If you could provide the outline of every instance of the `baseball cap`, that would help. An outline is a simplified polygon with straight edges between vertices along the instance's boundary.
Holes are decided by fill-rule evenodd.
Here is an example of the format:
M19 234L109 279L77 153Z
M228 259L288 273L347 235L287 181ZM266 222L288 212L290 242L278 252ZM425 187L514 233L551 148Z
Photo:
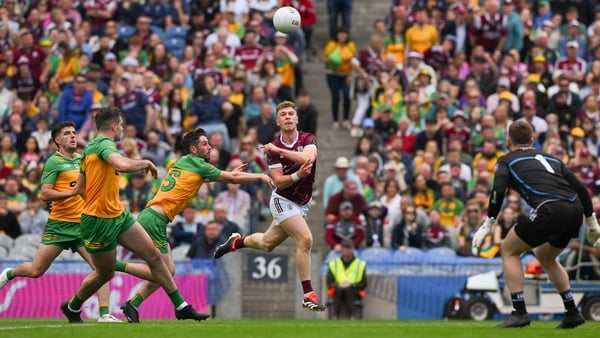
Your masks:
M121 79L123 79L129 81L133 78L132 77L131 73L127 72L125 72L121 75Z
M465 119L465 115L463 111L461 110L455 110L454 115L453 113L452 120L453 120L458 117L460 117L464 119Z
M546 0L541 0L538 4L538 6L543 7L549 7L549 2Z
M350 166L349 162L347 158L343 156L341 156L336 159L334 167L337 168L349 168Z
M398 170L398 167L396 163L392 161L388 161L384 166L383 169L386 170Z
M280 37L286 37L287 39L287 34L283 33L279 31L277 31L274 35L275 38Z
M137 171L132 174L132 178L145 178L145 173L142 171Z
M498 86L500 86L508 88L510 87L510 80L508 78L504 77L501 77L498 82Z
M135 57L130 56L126 56L121 63L123 67L129 67L127 66L137 67L139 66L139 62L138 61Z
M513 5L514 3L514 1L512 0L504 0L504 4L509 5Z
M544 20L542 24L542 26L550 27L551 28L555 28L555 27L554 23L550 20Z
M42 47L49 47L53 45L53 43L51 39L46 37L40 39L39 44Z
M382 206L381 202L377 201L373 201L369 203L368 208L382 208Z
M572 129L571 128L570 134L572 137L576 137L581 138L585 136L585 134L584 130L580 127L576 127ZM586 151L587 151L587 149L583 149ZM583 155L583 152L582 153Z
M449 98L449 94L446 92L443 91L439 93L438 97L441 99L447 99Z
M414 58L423 59L423 54L419 52L415 51L411 51L410 53L409 51L408 58Z
M115 54L111 52L109 52L104 55L104 60L116 60L117 58Z
M341 203L339 208L340 210L349 209L353 209L353 205L352 202L348 201L345 201Z
M529 84L539 84L541 81L541 77L540 75L535 73L532 73L528 75L527 82Z
M569 27L579 27L580 25L580 24L577 20L573 19L574 20L569 21Z
M431 77L430 71L426 68L421 68L419 71L418 75L425 75Z
M358 187L356 182L352 179L346 179L344 182L344 188L350 190L354 190L354 191L358 190Z
M340 244L341 244L342 247L354 247L354 244L352 240L347 238L346 238L342 240Z
M499 100L503 100L512 101L512 96L510 92L509 91L505 91L499 94Z
M100 109L102 108L102 104L98 103L93 103L90 109L91 110Z
M571 41L567 42L566 46L569 47L575 48L579 48L579 44L578 41L574 40L569 40Z
M367 118L363 120L362 124L362 128L374 128L375 125L373 119L369 118Z
M537 55L533 58L533 62L546 62L546 59L544 55L543 54L539 54Z
M29 64L30 62L29 58L28 58L24 55L22 55L17 61L17 63L18 65L23 64Z

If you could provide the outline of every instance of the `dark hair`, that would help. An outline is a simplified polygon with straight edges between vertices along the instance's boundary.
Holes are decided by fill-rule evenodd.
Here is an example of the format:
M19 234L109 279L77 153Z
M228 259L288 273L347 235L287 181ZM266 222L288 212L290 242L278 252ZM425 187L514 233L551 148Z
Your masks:
M192 146L196 146L198 143L199 138L202 136L206 136L206 132L201 128L199 128L195 130L187 133L183 136L182 145L184 155L185 154L189 154L189 147Z
M532 139L533 129L529 122L521 120L519 121L514 121L509 128L509 137L513 145L528 145Z
M63 129L67 127L71 127L75 128L75 123L71 121L62 121L64 122L59 122L54 125L51 131L51 139L55 144L58 148L59 145L55 140L61 133Z
M122 112L119 108L115 107L105 107L99 109L96 115L95 120L96 126L98 130L103 131L108 130L113 123L119 123L119 118L123 118Z

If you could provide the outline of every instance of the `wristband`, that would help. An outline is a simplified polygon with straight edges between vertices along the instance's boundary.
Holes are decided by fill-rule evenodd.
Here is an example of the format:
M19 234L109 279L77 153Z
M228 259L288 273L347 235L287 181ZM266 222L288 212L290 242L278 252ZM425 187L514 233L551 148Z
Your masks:
M291 173L291 178L293 182L296 182L300 180L300 178L297 173L293 173L292 175Z

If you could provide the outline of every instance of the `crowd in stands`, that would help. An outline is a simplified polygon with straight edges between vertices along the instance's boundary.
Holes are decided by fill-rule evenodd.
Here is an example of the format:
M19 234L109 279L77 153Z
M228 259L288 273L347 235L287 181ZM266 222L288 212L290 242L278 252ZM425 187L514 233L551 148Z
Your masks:
M230 170L245 163L247 171L262 172L268 170L259 146L272 141L279 129L274 120L276 104L284 100L296 100L301 130L316 133L318 114L303 86L302 71L316 16L312 0L170 0L100 0L74 1L70 0L4 0L0 8L0 232L14 238L23 233L42 233L48 214L48 205L40 199L40 180L45 159L56 149L50 138L50 130L56 121L72 120L76 126L80 153L95 133L94 115L100 107L115 106L121 109L125 118L124 136L117 146L126 157L151 159L160 169L159 179L141 173L121 174L121 202L134 213L141 211L159 188L167 170L182 153L180 144L182 133L202 127L207 133L213 149L210 162L222 169ZM198 248L198 240L214 245L233 232L245 234L253 231L258 219L268 216L268 187L258 184L231 185L207 183L173 223L171 235L172 245L191 245L190 257L204 257L211 251ZM302 29L288 35L274 31L271 20L276 8L285 4L297 6L302 16Z
M323 189L323 205L326 209L326 242L332 250L339 251L342 240L349 239L359 248L381 247L404 251L411 246L423 249L449 247L459 255L490 257L499 256L499 247L511 226L530 211L517 192L511 191L504 202L505 206L492 233L479 254L471 251L471 240L487 211L488 198L496 161L507 152L507 130L514 120L527 120L533 125L535 132L534 146L564 162L584 183L593 199L596 212L600 209L600 170L598 166L600 125L600 8L593 0L569 1L472 0L426 1L394 0L388 17L375 20L368 45L356 46L350 30L330 24L330 39L322 53L327 83L331 91L332 129L346 130L357 140L354 155L336 158L334 172L326 180ZM357 104L351 112L352 100Z

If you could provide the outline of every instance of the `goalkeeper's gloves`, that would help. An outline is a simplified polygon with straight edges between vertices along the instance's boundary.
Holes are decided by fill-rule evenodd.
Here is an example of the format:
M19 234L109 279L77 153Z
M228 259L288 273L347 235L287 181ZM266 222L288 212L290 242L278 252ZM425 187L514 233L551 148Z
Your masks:
M587 230L586 234L587 236L587 240L595 246L593 247L600 247L600 227L597 220L595 212L591 214L593 215L586 217L585 221L587 225Z
M472 242L472 252L476 254L483 243L486 237L491 233L493 226L495 222L495 218L486 217L482 224L477 231L474 236Z

